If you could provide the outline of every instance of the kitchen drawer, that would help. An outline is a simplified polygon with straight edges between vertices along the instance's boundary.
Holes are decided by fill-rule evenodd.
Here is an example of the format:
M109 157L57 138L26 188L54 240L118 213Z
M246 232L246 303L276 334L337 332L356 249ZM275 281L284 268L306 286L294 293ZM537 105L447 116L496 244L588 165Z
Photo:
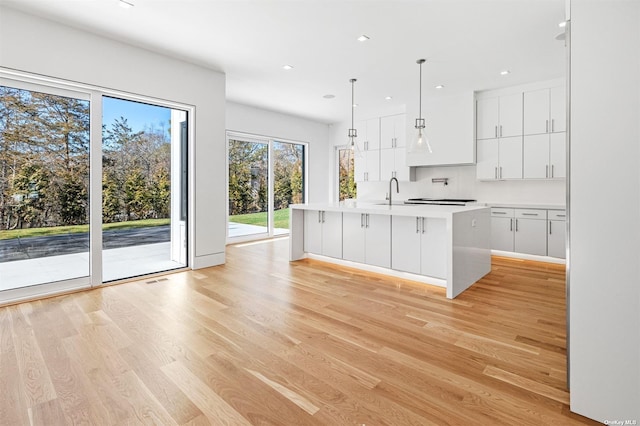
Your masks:
M547 220L547 210L529 209L515 209L515 217L522 219L536 219Z
M493 207L495 208L491 208L491 216L498 217L504 217L513 218L514 216L514 209L512 208L497 208Z
M551 220L566 220L566 211L564 210L548 210L548 219Z

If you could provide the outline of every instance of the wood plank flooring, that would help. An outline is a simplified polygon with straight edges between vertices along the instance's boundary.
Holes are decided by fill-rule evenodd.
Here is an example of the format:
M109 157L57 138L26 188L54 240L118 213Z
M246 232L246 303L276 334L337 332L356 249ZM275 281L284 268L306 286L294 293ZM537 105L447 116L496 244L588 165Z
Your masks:
M227 265L166 276L166 280L150 279L0 308L0 425L113 425L136 424L175 425L490 425L597 424L570 412L566 376L564 266L495 258L491 273L453 301L445 299L444 289L311 261L287 262L288 239L227 248Z

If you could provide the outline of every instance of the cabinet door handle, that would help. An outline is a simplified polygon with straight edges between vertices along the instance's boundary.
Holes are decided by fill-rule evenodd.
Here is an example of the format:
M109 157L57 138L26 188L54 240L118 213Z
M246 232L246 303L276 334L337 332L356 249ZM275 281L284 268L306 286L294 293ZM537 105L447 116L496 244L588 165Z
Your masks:
M497 212L493 212L493 214L498 214L505 215L508 213L504 212L500 212L496 211Z
M369 228L369 216L371 215L367 214L366 215L366 223L365 227L368 228Z
M552 178L555 177L554 174L554 165L551 165L551 176Z
M546 122L546 126L545 133L548 133L549 131L549 121L547 118Z
M522 213L523 216L537 216L540 214L534 213Z
M318 211L318 223L321 223L321 216L322 212L320 211Z
M510 219L510 231L513 231L513 219Z
M499 169L499 176L501 180L503 176L502 171L502 166L500 166Z
M368 172L364 172L364 180L367 181L368 181Z
M498 136L498 128L497 124L494 128L494 132L495 136L493 137L497 138Z
M494 169L494 174L496 180L498 177L498 169L496 166Z
M546 169L545 176L547 178L549 178L549 165L546 165Z
M416 217L416 233L419 233L419 222L420 218L418 217Z
M554 125L555 119L552 119L551 122L551 131L553 134L554 130Z
M566 215L564 214L558 214L557 217L566 217Z
M322 212L322 223L326 222L325 221L325 213L327 212L323 211Z
M361 228L365 227L364 226L364 214L361 213Z
M503 135L502 125L500 125L500 137L504 136Z
M518 219L515 219L515 231L518 232Z
M552 235L552 222L550 219L549 224L549 235Z
M422 217L422 234L426 233L425 232L425 219L426 218Z

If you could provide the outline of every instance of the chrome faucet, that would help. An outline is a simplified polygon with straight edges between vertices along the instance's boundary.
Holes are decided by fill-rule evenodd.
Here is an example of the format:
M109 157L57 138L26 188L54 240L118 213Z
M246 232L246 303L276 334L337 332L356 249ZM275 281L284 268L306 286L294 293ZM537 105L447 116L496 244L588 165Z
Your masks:
M396 190L398 194L399 192L399 185L398 181L396 177L392 177L389 182L389 193L388 197L389 205L390 207L392 204L392 182L395 181L396 185Z

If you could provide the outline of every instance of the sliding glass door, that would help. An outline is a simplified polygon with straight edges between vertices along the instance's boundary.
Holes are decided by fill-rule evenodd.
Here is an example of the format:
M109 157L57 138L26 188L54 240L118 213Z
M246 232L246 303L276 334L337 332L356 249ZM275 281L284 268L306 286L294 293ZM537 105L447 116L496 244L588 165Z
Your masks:
M103 97L102 178L102 247L103 281L110 281L169 270L186 266L186 212L184 207L186 170L182 170L186 136L186 112L161 106L110 97Z
M289 205L295 203L304 203L306 199L306 144L302 143L268 139L261 139L257 137L230 133L227 138L228 146L228 240L235 241L289 234Z
M47 283L89 277L89 243L90 103L88 94L37 86L10 80L0 80L0 292Z
M106 282L166 271L187 266L188 192L188 111L171 105L146 103L108 96L96 89L80 88L61 83L42 83L34 78L15 79L0 75L0 303L62 291L99 285Z

